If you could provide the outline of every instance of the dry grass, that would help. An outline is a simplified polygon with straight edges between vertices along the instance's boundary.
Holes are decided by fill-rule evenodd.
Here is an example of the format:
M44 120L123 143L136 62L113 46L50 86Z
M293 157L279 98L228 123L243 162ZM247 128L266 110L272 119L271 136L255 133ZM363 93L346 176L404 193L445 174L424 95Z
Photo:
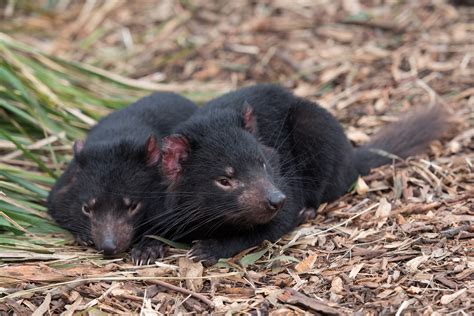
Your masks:
M4 14L12 14L0 27L11 36L62 58L86 63L153 84L163 82L176 88L191 86L196 100L209 100L208 87L216 87L219 91L263 81L276 81L292 89L298 94L319 102L335 114L347 128L348 135L354 143L363 143L374 130L414 107L440 103L455 114L458 130L454 138L433 144L427 154L376 170L357 186L357 191L321 208L318 217L275 244L267 244L208 269L186 261L184 250L172 249L170 256L152 266L134 268L127 257L104 261L94 250L73 246L57 246L45 252L23 252L11 250L0 269L0 313L30 314L36 308L53 313L80 311L118 313L129 312L146 314L194 311L271 313L282 314L314 312L333 314L469 314L473 313L474 239L473 114L474 98L474 7L453 7L447 1L304 1L152 1L139 0L130 5L124 1L99 1L75 2L65 9L60 4L44 13L20 4L13 10L2 9Z

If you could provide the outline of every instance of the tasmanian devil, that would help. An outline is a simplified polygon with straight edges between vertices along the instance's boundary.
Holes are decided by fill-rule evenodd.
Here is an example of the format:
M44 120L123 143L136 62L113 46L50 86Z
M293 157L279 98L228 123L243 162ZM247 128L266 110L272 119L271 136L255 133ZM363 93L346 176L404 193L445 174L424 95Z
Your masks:
M442 133L446 124L445 117L439 108L414 113L409 117L384 129L363 147L354 149L346 137L341 126L331 114L313 102L297 97L283 88L273 85L257 85L226 94L211 101L175 129L174 133L163 140L161 167L168 186L164 212L159 214L152 232L168 238L195 243L189 253L192 258L212 264L219 258L229 257L244 249L257 245L264 240L275 241L307 218L315 215L315 211L322 202L332 201L347 192L359 174L367 174L370 169L391 162L383 152L405 157L415 154Z
M50 215L63 227L71 232L79 243L93 245L107 255L113 255L127 250L133 242L140 238L147 225L147 221L163 208L164 199L161 172L158 166L161 157L160 146L161 138L169 133L179 123L187 119L197 108L195 104L185 98L173 93L158 92L143 98L131 105L107 116L91 129L85 142L79 140L74 143L74 157L51 191L48 198L48 210ZM147 240L148 244L153 244L153 240ZM162 251L158 246L155 251Z

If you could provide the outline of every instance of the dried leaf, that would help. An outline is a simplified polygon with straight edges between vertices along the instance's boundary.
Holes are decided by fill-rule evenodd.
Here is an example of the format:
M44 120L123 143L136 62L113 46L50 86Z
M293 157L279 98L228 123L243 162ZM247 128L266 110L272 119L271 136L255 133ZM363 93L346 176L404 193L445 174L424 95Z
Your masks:
M224 288L223 291L224 293L234 295L241 296L246 297L244 296L251 297L255 295L255 290L252 288L233 287L229 288Z
M441 275L439 275L435 277L436 280L441 283L447 286L452 289L454 289L458 288L458 284L456 282L452 281L449 279Z
M413 273L417 271L419 265L428 261L429 257L429 256L422 255L414 258L410 260L405 264L409 271Z
M410 239L403 239L405 240L397 241L390 243L384 245L384 248L391 249L399 248L400 247L406 244L412 240Z
M27 265L15 266L5 266L0 269L0 283L4 286L8 284L14 284L21 280L27 280L31 282L60 282L69 280L72 277L87 275L91 276L104 274L107 271L95 269L90 271L91 265L84 265L59 269L54 269L44 265L38 266Z
M200 277L203 275L203 269L204 271L203 265L199 262L195 262L185 257L181 257L178 263L179 267L180 275L187 278ZM186 286L190 291L198 292L202 289L203 285L203 279L186 279Z
M456 275L456 279L459 280L467 279L472 274L474 274L474 268L468 268L470 269L466 269L461 272L457 274Z
M51 302L51 294L49 293L47 293L42 303L32 314L32 316L41 316L43 315L49 311L49 306Z
M335 68L329 68L327 69L321 74L320 79L321 83L326 83L333 80L342 74L343 74L350 71L350 65L348 64L344 64L340 66Z
M83 300L82 296L79 296L79 293L77 297L72 304L64 306L67 311L60 315L63 316L72 316L77 309L79 307Z
M407 290L407 292L411 293L412 294L418 294L422 292L423 290L419 287L414 286L410 286Z
M309 308L315 311L320 312L327 315L341 315L342 313L337 310L337 309L326 304L324 301L309 297L291 288L286 288L282 293L278 295L278 299L284 303L293 304L300 304Z
M450 303L463 294L468 289L464 288L452 294L447 295L443 295L440 300L441 304L445 305Z
M361 263L356 265L351 269L351 270L349 274L349 278L354 279L363 267L365 264L366 263Z
M379 204L378 208L375 214L375 216L378 220L377 228L378 227L379 228L383 226L386 222L389 216L390 216L391 210L392 209L391 205L385 198L381 198Z
M375 214L376 218L385 219L390 216L391 209L392 209L391 205L385 198L381 198L379 204L378 209L377 209Z
M358 233L352 240L355 241L366 238L370 236L375 235L380 233L380 231L376 229L369 229L367 230L363 230Z
M317 258L317 255L315 254L310 254L309 256L304 259L295 266L295 270L300 273L302 272L306 272L312 269Z
M431 254L432 259L433 258L437 258L442 257L445 253L444 249L440 248L435 249Z
M403 311L415 301L414 299L409 299L411 300L406 300L401 303L395 315L396 316L398 316L402 315Z
M385 253L386 251L383 249L375 250L358 247L354 247L352 253L353 256L361 256L370 258L379 256Z
M333 293L337 294L341 294L344 291L343 286L343 282L341 278L337 277L336 277L332 280L331 285L331 289L329 290Z
M366 194L369 190L369 188L367 184L365 182L360 176L357 180L355 188L356 192L358 195L362 195Z
M393 293L394 293L394 290L390 289L387 289L383 291L377 295L377 297L383 299L389 296Z
M328 1L267 1L253 6L244 0L222 4L215 1L120 1L34 1L25 9L22 1L0 1L1 30L15 30L10 34L0 33L0 116L5 130L25 151L6 137L0 138L1 164L0 184L8 197L0 206L0 313L27 315L45 303L46 293L51 293L50 313L87 313L95 315L130 313L155 314L287 314L445 314L468 313L472 309L471 286L474 275L474 262L469 257L474 235L472 205L473 198L472 105L474 99L471 8L462 5L472 0L416 1L382 1L350 0ZM205 269L202 296L216 303L213 309L192 295L178 261L186 254L173 242L169 254L150 267L133 266L128 255L121 258L104 258L92 248L68 245L69 237L35 218L44 218L45 197L55 178L45 170L58 174L70 157L70 140L83 135L87 127L103 116L152 89L178 91L200 104L236 87L263 81L279 82L298 95L317 102L341 119L350 142L362 145L396 119L400 111L409 113L418 106L426 108L438 102L455 113L454 125L460 131L449 139L433 142L427 149L401 162L391 151L374 150L394 163L371 170L356 192L357 176L351 185L352 193L320 206L317 219L276 241L265 254L249 249L230 260ZM179 287L177 291L154 285L144 288L145 284L163 277ZM121 286L106 295L114 278L122 280ZM274 126L274 142L280 141L281 126ZM363 209L381 199L386 198L366 213ZM309 174L298 175L304 185ZM94 67L111 69L107 73ZM284 154L281 161L291 163ZM316 253L316 263L309 258ZM467 289L454 299L460 289ZM358 206L363 199L369 203Z

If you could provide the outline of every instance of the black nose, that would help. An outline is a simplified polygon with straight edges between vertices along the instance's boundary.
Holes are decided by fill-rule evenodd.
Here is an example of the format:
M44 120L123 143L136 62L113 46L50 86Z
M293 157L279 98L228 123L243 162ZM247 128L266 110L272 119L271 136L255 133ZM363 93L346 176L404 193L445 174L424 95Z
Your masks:
M277 211L281 209L284 204L286 200L286 196L280 191L277 190L275 191L268 192L267 197L268 204L272 210Z
M115 255L117 252L117 248L116 244L114 240L110 238L108 238L104 240L101 245L101 249L105 255Z

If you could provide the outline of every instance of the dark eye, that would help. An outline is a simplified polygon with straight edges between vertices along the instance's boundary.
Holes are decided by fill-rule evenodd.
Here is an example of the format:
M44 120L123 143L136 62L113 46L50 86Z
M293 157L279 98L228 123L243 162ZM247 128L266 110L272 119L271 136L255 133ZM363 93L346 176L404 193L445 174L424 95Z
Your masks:
M89 205L85 204L82 207L82 211L86 216L90 217L92 214L92 209Z
M231 187L231 183L229 178L225 177L221 177L223 178L218 178L216 181L218 184L219 185L223 187L227 187L225 188Z

